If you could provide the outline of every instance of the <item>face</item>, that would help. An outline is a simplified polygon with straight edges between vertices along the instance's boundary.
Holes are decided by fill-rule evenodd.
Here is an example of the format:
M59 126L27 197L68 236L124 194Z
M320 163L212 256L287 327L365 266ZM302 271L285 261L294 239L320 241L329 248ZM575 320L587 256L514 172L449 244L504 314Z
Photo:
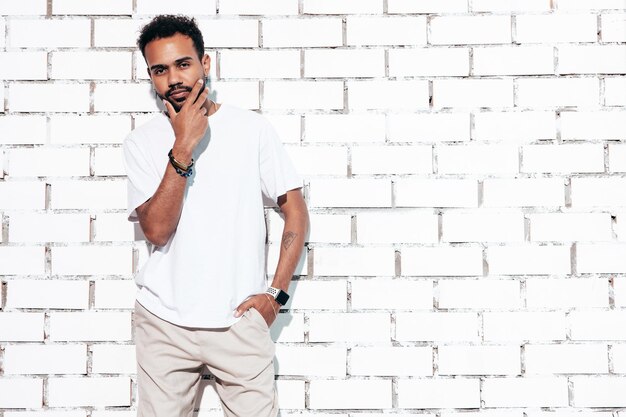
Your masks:
M162 99L168 100L177 112L179 111L198 79L203 79L209 74L210 64L209 56L205 54L201 61L190 37L180 34L176 34L171 37L153 40L145 46L145 57L148 67L148 71L157 95Z

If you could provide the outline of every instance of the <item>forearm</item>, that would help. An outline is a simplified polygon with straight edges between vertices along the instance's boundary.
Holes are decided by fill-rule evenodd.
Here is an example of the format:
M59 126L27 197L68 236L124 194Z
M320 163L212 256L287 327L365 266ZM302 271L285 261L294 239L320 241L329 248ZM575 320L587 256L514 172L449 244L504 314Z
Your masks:
M305 206L296 211L285 216L285 223L281 242L279 259L275 274L271 286L277 288L287 291L290 282L296 267L301 257L308 228L308 214Z
M147 239L152 243L158 246L163 246L167 243L177 227L182 210L187 179L176 173L175 169L168 163L164 176L158 188L152 197L138 209L138 215L141 227Z

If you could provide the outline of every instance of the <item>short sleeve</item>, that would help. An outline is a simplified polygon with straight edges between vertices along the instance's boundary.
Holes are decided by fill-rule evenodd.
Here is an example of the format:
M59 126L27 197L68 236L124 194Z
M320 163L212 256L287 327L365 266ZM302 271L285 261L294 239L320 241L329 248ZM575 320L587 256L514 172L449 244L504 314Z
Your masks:
M148 160L134 141L129 137L124 142L123 146L124 160L124 164L127 176L127 212L128 220L132 222L138 222L137 215L135 209L153 196L160 183L160 178L154 172Z
M302 179L297 172L274 128L268 123L266 127L262 130L260 140L260 171L262 192L265 197L271 200L276 204L279 197L283 195L288 191L302 187Z

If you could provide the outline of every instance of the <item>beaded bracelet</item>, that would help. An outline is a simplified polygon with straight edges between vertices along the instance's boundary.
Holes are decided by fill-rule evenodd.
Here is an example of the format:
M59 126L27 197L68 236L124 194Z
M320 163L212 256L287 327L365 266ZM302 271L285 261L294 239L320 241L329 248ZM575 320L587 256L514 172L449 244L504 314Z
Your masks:
M174 168L177 174L178 174L185 178L189 177L194 173L192 168L194 164L194 159L192 158L190 165L185 165L176 160L174 157L171 149L168 154L169 160L171 164Z

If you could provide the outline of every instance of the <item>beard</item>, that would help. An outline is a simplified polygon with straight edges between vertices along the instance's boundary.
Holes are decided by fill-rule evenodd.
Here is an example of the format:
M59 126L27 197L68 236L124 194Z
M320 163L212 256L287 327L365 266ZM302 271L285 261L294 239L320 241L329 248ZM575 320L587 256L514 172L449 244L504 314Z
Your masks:
M193 87L180 84L176 84L169 89L164 95L159 94L161 93L156 92L157 96L162 100L167 100L173 107L176 112L179 112L182 107L186 101L189 97L189 95L186 97L177 99L170 97L174 92L178 93L185 90L188 94L192 91ZM203 85L200 91L200 94L206 86L206 76L203 81Z

